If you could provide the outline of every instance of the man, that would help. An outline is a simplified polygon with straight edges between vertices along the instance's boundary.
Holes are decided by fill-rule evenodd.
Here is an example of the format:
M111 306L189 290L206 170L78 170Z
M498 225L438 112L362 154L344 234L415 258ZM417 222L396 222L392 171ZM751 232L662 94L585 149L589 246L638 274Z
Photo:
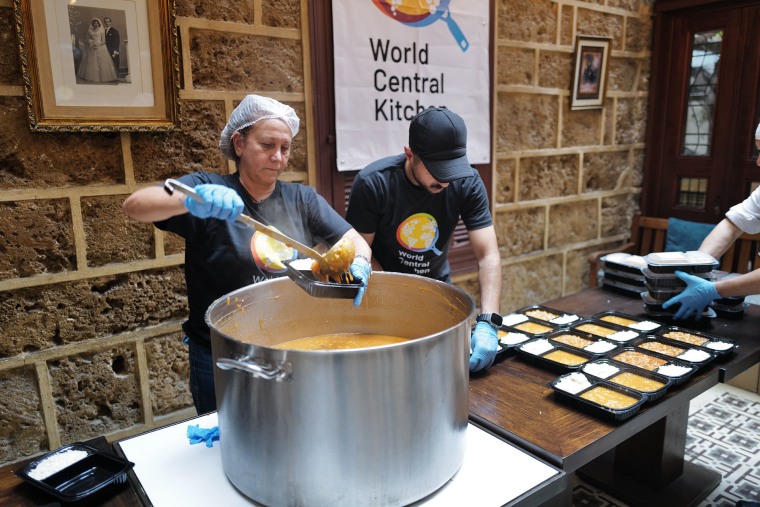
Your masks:
M663 308L667 308L676 303L681 303L674 316L675 319L687 318L694 313L699 320L703 311L711 302L722 297L743 296L760 293L760 268L743 275L713 283L696 276L676 271L677 276L688 285L685 290L662 304ZM721 221L702 242L699 251L709 254L716 258L723 255L743 232L751 234L760 233L760 187L758 187L746 200L732 207L726 214L726 218ZM760 124L756 128L755 141L756 147L760 151ZM755 163L760 167L760 155Z
M110 17L104 17L103 20L105 27L105 43L114 65L117 76L119 75L120 63L119 53L120 45L120 35L117 29L112 26L112 21Z
M470 371L478 371L492 365L498 346L497 329L501 323L499 308L501 289L501 261L485 186L476 170L471 167L466 155L467 130L461 117L445 108L429 108L412 119L409 130L409 146L404 146L404 153L375 161L359 172L353 184L346 219L365 239L373 251L373 269L416 274L450 283L450 268L447 256L452 235L461 215L478 263L481 311L471 341Z

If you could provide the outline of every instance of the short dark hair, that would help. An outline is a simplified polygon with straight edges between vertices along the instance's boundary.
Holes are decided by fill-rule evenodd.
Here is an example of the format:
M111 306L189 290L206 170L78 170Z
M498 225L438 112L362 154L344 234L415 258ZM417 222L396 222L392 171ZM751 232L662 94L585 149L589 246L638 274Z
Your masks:
M107 20L109 20L107 21L112 22L111 18L107 16L103 18L104 23L106 19Z

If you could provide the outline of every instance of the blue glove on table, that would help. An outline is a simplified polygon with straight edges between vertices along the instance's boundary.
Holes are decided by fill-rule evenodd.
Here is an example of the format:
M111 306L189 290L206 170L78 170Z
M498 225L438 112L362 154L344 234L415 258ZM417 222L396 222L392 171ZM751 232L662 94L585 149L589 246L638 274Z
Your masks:
M478 322L472 334L470 343L472 349L472 353L469 360L469 369L473 372L490 367L494 360L498 349L498 337L497 330L487 322Z
M688 318L692 313L696 313L696 320L700 319L705 308L713 301L721 297L716 288L714 283L699 277L676 270L675 274L688 285L682 292L663 303L661 308L666 309L679 302L681 305L674 315L674 319L679 319Z
M218 425L211 428L200 428L198 424L194 425L188 425L187 430L187 436L190 444L196 444L202 442L209 448L213 446L213 442L220 441Z
M358 307L361 303L364 294L366 290L371 273L371 265L369 261L363 257L356 256L348 269L355 280L361 282L362 286L359 291L353 302L354 306Z
M244 204L242 198L232 189L223 185L211 184L200 184L194 187L195 192L203 199L202 203L195 200L189 196L185 198L184 205L193 216L200 218L216 218L222 220L234 221L242 212L244 208Z

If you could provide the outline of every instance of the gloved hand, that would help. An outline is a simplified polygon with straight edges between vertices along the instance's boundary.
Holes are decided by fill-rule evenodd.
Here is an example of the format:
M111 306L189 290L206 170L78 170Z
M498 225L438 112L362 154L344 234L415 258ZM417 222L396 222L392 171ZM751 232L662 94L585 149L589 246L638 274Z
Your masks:
M714 283L699 277L676 270L675 274L688 285L682 292L663 303L661 308L666 309L677 303L681 303L681 305L674 315L674 319L688 318L692 313L696 313L696 320L700 319L705 308L713 301L721 297L716 288Z
M371 265L369 261L363 257L356 256L348 269L355 280L361 282L362 286L359 291L353 302L354 306L358 307L361 303L364 294L366 290L371 273Z
M242 198L232 189L223 185L211 184L200 184L194 187L195 192L202 198L204 202L198 202L189 196L185 198L184 205L193 216L200 218L216 218L222 220L234 221L242 212L244 208L244 204Z
M497 330L487 322L478 322L476 325L471 337L471 345L472 353L469 360L469 370L473 372L489 367L494 361L498 347L498 337Z

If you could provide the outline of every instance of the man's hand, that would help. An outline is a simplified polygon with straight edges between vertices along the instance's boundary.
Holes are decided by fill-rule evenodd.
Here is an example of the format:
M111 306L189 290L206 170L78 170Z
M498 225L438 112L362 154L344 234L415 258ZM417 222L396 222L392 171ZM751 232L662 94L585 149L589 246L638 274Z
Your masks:
M469 362L469 368L472 373L489 367L494 361L498 347L498 337L497 330L487 322L478 322L472 334L470 343L472 350Z

